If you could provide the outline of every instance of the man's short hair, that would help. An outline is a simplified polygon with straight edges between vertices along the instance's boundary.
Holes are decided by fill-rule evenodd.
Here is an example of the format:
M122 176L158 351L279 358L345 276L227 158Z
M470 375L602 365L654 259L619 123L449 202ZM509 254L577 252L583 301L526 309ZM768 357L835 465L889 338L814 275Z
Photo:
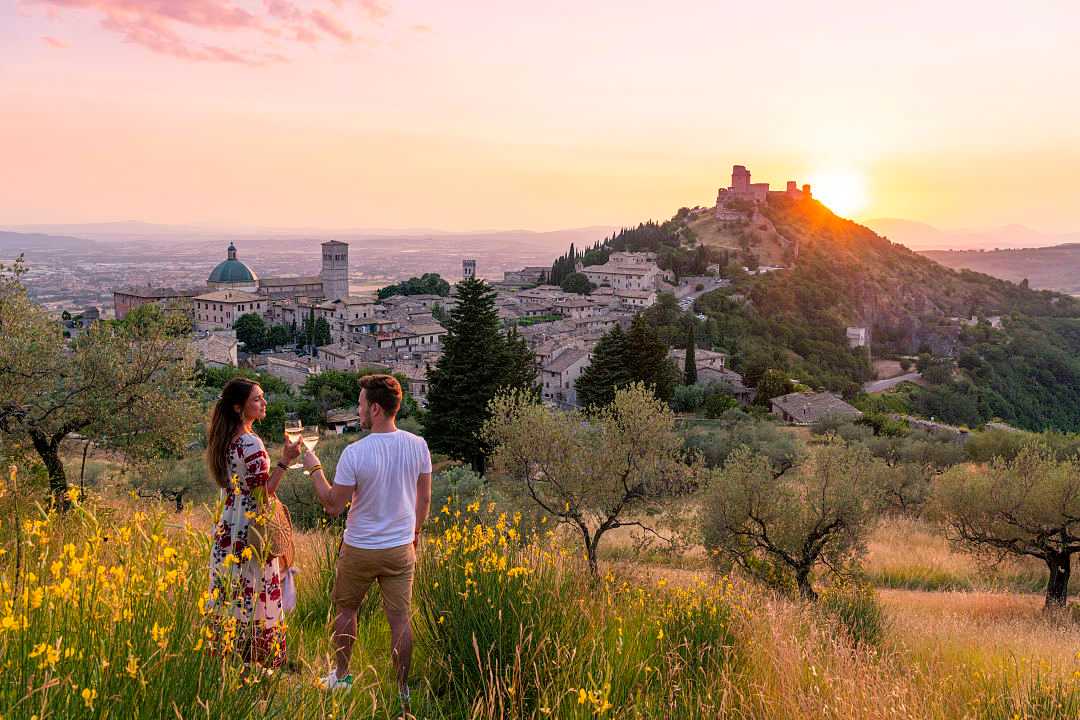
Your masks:
M392 375L380 374L363 376L360 380L360 386L365 391L368 401L379 406L390 416L395 416L400 408L403 392L400 383Z

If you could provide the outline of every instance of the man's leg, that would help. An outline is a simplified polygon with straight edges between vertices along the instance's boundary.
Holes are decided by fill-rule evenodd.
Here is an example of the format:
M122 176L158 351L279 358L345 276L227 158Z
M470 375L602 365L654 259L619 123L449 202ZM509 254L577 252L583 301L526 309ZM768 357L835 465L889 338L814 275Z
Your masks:
M407 688L411 664L411 658L413 646L413 638L409 613L403 612L386 613L391 632L391 652L400 691Z
M332 597L336 613L333 625L332 641L335 649L335 666L337 678L342 679L347 676L352 650L357 634L357 612L370 587L372 580L369 567L370 559L365 556L365 552L343 544L338 559Z
M415 552L413 546L409 545L389 551L384 572L378 577L384 609L391 632L391 654L398 681L399 688L403 693L407 691L413 645L413 637L411 627L411 596L415 562Z
M357 630L357 610L341 608L337 611L333 626L333 643L335 650L335 664L337 677L341 679L347 676L353 645L355 641Z

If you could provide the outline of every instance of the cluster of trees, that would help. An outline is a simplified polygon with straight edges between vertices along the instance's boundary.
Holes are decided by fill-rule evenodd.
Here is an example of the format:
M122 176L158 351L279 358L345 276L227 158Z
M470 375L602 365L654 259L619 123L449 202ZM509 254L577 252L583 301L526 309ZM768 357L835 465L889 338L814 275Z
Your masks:
M64 340L62 327L28 297L20 279L26 268L19 258L12 267L0 264L0 381L0 428L3 434L3 453L14 458L34 453L47 471L49 487L56 503L66 507L68 482L60 454L60 445L74 433L151 471L156 459L179 456L191 438L200 409L195 380L195 362L188 338L189 324L182 316L163 315L158 309L135 313L129 322L100 322L69 343Z
M475 469L482 472L490 446L480 432L489 415L489 403L499 392L516 389L536 396L536 359L524 340L514 329L504 333L495 304L495 292L484 281L469 279L457 284L457 302L446 322L447 334L443 340L443 354L429 373L428 407L423 419L425 438L432 449L466 461Z
M380 300L396 295L414 295L427 294L448 297L450 292L450 284L437 273L426 273L419 277L414 277L392 285L386 286L378 290L378 296Z
M582 251L578 251L572 242L567 254L562 255L553 262L548 279L549 284L562 286L568 276L575 274L578 262L584 266L601 265L607 262L611 251L606 245L608 240L598 242Z
M293 344L316 347L330 344L332 340L329 322L323 317L315 318L313 309L304 320L299 332L294 324L267 324L261 315L254 313L247 313L238 318L234 325L238 341L243 343L246 351L252 353Z
M629 330L625 333L618 325L603 336L594 349L590 364L585 368L575 384L580 405L601 407L611 403L617 390L635 383L641 383L652 391L656 397L665 402L671 399L675 388L681 381L681 373L668 358L668 348L642 314L638 314L632 322Z
M589 281L587 276L583 273L574 272L566 276L560 283L561 288L564 292L582 295L589 295L595 289L595 285Z
M1014 317L1008 323L1004 333L983 325L965 329L961 334L955 366L950 358L920 358L920 366L928 367L930 374L924 371L923 376L932 385L928 388L910 389L910 402L918 412L952 423L973 426L998 418L1018 427L1036 431L1051 428L1068 431L1080 431L1080 319L1055 317Z

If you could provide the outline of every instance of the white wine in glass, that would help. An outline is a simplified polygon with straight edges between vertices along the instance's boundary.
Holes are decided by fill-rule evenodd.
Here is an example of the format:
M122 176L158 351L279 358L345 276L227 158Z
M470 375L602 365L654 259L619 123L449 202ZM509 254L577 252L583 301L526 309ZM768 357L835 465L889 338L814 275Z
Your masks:
M313 428L310 427L305 429L302 435L302 440L305 451L313 451L317 445L320 438L318 426ZM304 474L310 474L305 469Z
M286 415L284 427L286 441L292 445L302 439L303 425L297 413L290 413ZM298 469L304 466L301 462L290 465L290 469Z

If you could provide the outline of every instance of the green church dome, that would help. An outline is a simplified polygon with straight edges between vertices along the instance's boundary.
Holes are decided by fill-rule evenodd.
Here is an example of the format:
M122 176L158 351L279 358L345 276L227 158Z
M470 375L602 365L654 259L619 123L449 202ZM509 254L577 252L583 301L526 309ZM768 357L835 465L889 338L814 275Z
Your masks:
M250 267L237 259L235 247L231 242L228 248L228 258L216 266L211 273L207 282L211 284L257 284L258 276Z

